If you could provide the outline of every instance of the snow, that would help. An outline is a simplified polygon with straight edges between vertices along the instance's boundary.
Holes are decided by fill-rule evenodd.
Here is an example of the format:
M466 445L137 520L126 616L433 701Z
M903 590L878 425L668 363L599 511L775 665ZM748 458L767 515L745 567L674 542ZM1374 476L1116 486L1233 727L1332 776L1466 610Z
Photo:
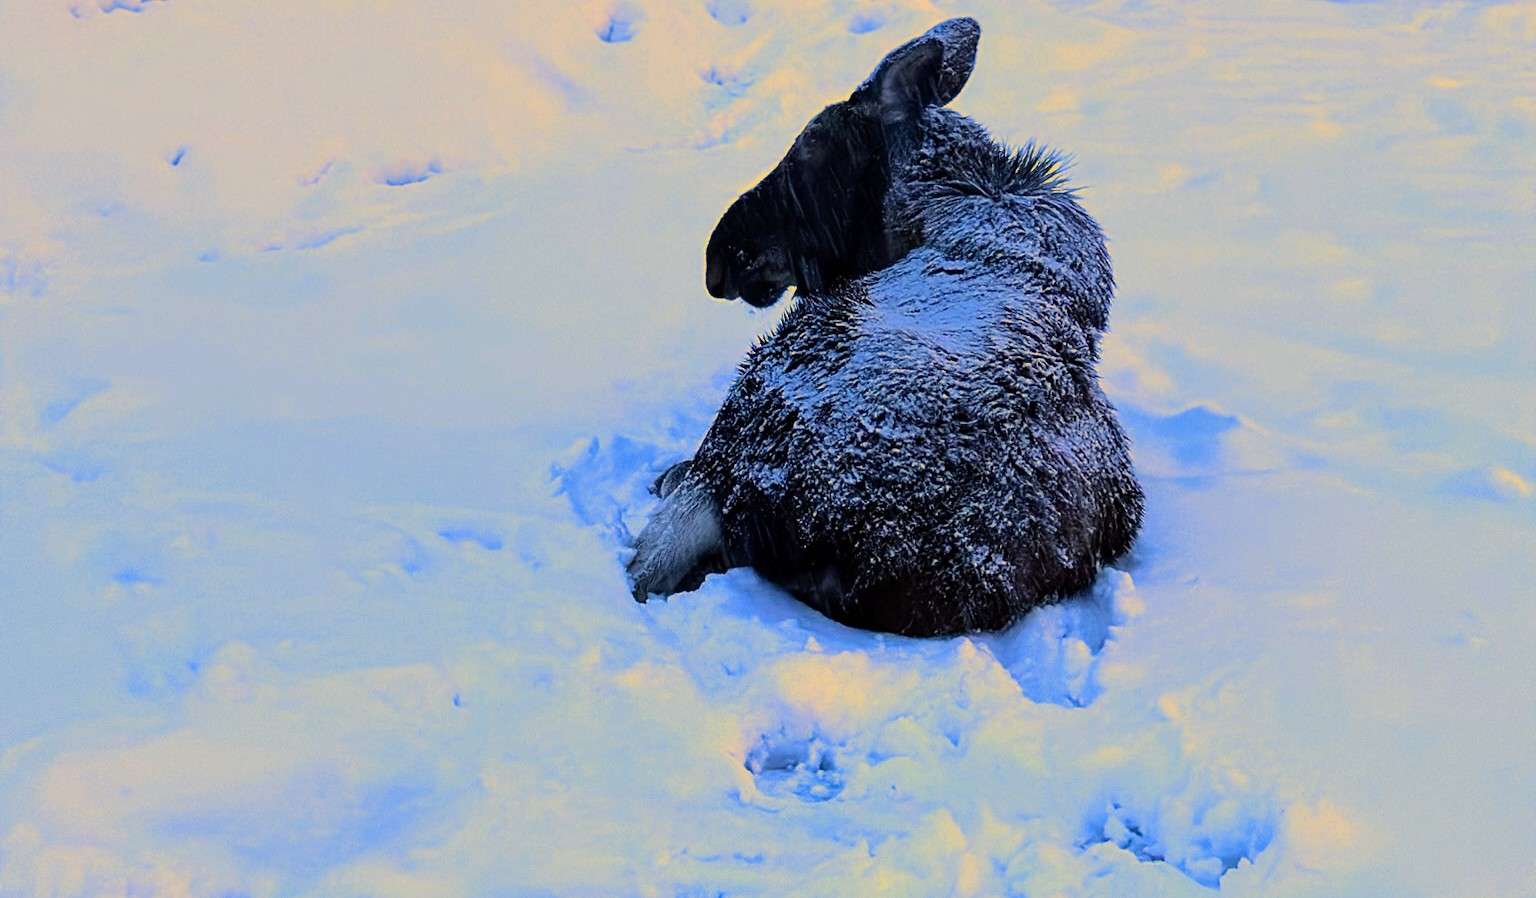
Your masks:
M701 2L466 4L39 0L0 8L0 895L1028 895L1527 896L1535 892L1536 694L1536 489L1536 174L1532 4L1317 4ZM921 642L839 628L744 570L710 578L698 592L637 606L620 572L658 471L693 451L749 342L775 318L704 297L702 247L718 216L825 103L846 95L889 48L956 13L983 22L978 69L954 106L1013 142L1035 137L1075 154L1084 204L1106 228L1120 286L1099 371L1133 438L1149 512L1138 546L1088 593L998 634Z

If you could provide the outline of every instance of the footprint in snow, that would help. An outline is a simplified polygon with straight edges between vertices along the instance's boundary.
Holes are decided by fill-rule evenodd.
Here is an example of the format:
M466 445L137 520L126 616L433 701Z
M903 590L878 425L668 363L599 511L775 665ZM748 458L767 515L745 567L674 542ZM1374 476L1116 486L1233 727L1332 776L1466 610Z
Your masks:
M763 734L756 745L746 755L744 766L753 776L759 792L776 797L792 796L808 803L825 802L838 796L844 789L843 771L838 766L833 747L816 734L796 736L782 730L775 733Z

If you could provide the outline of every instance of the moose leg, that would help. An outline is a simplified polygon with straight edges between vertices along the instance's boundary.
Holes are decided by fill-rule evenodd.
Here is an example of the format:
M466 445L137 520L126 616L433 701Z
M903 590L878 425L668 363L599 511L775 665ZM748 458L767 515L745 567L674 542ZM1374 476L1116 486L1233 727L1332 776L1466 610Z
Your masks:
M660 505L636 539L635 554L627 567L636 601L645 601L650 594L669 595L703 579L696 573L702 568L710 568L722 553L719 511L712 496L699 484L684 478L667 492Z
M692 459L686 459L672 465L660 474L650 487L650 492L663 499L667 498L683 481L692 466Z

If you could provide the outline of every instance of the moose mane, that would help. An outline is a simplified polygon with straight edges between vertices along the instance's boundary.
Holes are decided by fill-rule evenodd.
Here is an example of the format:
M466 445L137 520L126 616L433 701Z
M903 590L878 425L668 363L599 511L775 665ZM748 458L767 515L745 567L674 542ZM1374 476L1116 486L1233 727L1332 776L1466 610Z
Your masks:
M917 163L909 171L909 178L926 188L932 197L947 192L963 196L983 196L1000 200L1004 195L1041 196L1049 194L1074 195L1077 190L1069 184L1066 171L1071 159L1047 147L1030 141L1017 148L989 139L985 141L965 140L946 145L929 144Z
M1005 280L1023 277L1062 298L1071 315L1092 332L1105 328L1114 281L1101 229L1081 205L1067 176L1070 158L1033 141L1014 147L993 138L983 126L952 110L932 107L923 111L921 143L892 178L887 197L887 227L910 248L928 247L952 256L989 265Z

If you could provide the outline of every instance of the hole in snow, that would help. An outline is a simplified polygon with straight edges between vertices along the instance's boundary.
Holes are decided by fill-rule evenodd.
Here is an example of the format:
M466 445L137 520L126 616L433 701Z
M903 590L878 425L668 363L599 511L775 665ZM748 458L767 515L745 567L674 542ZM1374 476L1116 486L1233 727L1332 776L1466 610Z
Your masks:
M888 22L885 13L876 11L866 11L855 14L850 20L847 27L849 32L853 34L863 34L873 32L883 27Z
M1186 820L1181 814L1183 801L1159 802L1149 807L1134 807L1131 802L1110 801L1103 812L1086 821L1087 836L1080 844L1083 849L1097 844L1109 844L1131 853L1141 862L1169 864L1199 884L1216 890L1223 875L1246 861L1253 863L1274 838L1277 816L1269 800L1258 797L1209 795ZM1161 814L1172 814L1174 819L1162 820Z
M750 3L745 0L711 0L706 5L709 15L716 21L723 25L734 27L746 23L752 15L752 9Z
M844 787L843 773L837 764L832 746L816 735L796 737L782 731L775 734L764 734L746 756L744 765L753 775L761 792L776 796L792 795L806 802L827 802L841 793Z
M1128 574L1106 567L1090 590L1060 602L1035 609L1009 629L989 639L993 653L1031 701L1071 707L1087 707L1102 693L1097 676L1100 657L1117 629L1141 612L1141 601Z
M97 5L103 14L108 14L121 11L138 14L143 12L154 2L165 2L165 0L97 0ZM83 15L78 5L71 10L77 19Z
M406 163L393 166L382 171L377 180L387 186L398 187L423 182L443 171L440 161L434 158L423 163Z
M719 87L725 95L732 98L742 96L753 82L753 78L738 72L716 66L711 66L699 75L706 83Z
M644 17L644 12L637 7L627 5L622 5L614 8L603 23L598 28L596 34L600 41L611 44L628 42L634 38Z
M452 543L472 543L490 551L496 551L504 548L504 540L500 534L491 529L475 527L470 525L449 525L437 531L440 538Z

